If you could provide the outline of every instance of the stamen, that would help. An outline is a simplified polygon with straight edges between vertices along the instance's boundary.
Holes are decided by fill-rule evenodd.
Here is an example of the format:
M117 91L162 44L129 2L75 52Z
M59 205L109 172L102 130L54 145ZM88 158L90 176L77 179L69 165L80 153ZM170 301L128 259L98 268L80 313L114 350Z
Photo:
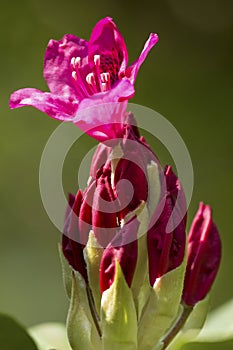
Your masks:
M107 83L101 83L102 89L103 92L107 91Z
M86 77L86 80L88 84L94 86L92 85L96 85L95 84L94 74L93 73L89 73Z
M74 79L76 83L76 87L79 92L83 97L101 91L99 92L104 92L110 89L111 89L110 73L106 72L100 73L101 72L100 67L100 55L94 55L94 64L95 64L93 72L87 74L85 79L88 85L85 85L85 82L83 80L84 76L82 76L81 70L80 70L82 62L81 57L72 57L70 62L72 78Z
M71 61L70 63L72 68L75 69L75 57L73 57L72 56Z
M100 64L100 55L94 55L94 64L99 66Z
M72 78L77 81L77 75L76 71L72 71Z
M91 92L89 88L89 92L88 90L88 86L85 86L85 85L82 78L82 74L80 74L81 62L81 57L72 57L70 63L71 68L72 72L71 71L72 77L75 81L76 88L79 93L83 97L89 96Z
M103 91L106 91L111 89L110 73L108 72L104 72L100 74L100 76L102 83Z
M102 83L106 83L110 80L110 76L109 72L105 72L100 74Z
M98 91L103 91L101 79L100 74L100 55L94 55L95 72L96 80L96 86Z
M81 67L81 57L73 57L72 56L71 61L70 63L73 70L77 70L76 69Z
M80 68L81 66L81 57L76 57L75 60L75 68Z

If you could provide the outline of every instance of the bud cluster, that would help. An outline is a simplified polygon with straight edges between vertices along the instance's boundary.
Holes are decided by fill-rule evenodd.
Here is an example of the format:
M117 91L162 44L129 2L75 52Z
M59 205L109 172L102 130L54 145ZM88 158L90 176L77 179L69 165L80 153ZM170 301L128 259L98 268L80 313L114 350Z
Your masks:
M221 244L217 229L213 221L210 207L201 203L190 230L186 248L186 224L187 212L185 195L180 182L170 166L163 168L143 137L140 137L133 115L129 114L125 123L123 138L112 144L99 144L93 158L87 187L83 192L79 190L75 196L70 195L65 221L62 243L62 250L70 268L69 286L70 308L68 319L68 332L70 343L73 349L148 349L165 348L170 340L169 329L179 317L180 306L191 311L195 304L207 295L218 270L221 252ZM84 332L90 332L91 338L80 340Z

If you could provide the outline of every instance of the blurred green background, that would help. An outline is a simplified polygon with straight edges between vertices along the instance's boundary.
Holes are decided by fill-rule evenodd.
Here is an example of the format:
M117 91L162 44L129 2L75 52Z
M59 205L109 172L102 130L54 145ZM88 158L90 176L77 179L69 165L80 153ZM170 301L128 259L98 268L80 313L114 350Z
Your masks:
M232 271L233 253L233 239L231 223L233 190L232 183L233 172L232 151L232 53L233 25L233 2L229 0L169 0L134 2L118 0L82 2L71 0L62 1L42 0L1 2L0 21L1 30L0 85L1 135L0 140L1 173L0 182L0 220L1 224L0 241L0 311L10 313L27 326L47 321L66 321L67 302L63 288L57 248L60 234L50 221L41 202L38 180L40 158L47 139L59 123L34 109L26 108L10 111L8 105L10 93L22 87L34 87L47 90L43 77L43 58L46 46L50 38L59 39L67 32L88 39L93 26L101 17L112 16L124 36L128 47L130 63L136 58L150 32L158 32L160 40L142 67L136 83L137 92L132 102L150 107L163 115L176 127L189 149L193 163L195 179L195 186L189 213L189 224L201 199L213 207L214 217L222 237L223 245L223 255L221 267L212 292L212 307L216 307L232 297L233 286ZM96 142L84 136L81 144L73 146L66 160L63 174L65 191L76 191L78 166L82 158ZM163 164L170 161L167 151L151 139L152 146ZM225 343L222 349L232 349L232 343ZM217 349L216 345L209 345L206 349Z

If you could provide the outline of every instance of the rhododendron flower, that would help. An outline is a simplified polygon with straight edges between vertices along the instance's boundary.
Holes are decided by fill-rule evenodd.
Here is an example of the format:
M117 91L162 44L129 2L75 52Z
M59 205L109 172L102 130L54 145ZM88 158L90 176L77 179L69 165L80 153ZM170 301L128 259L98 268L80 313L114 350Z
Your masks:
M122 128L124 121L127 102L134 94L134 84L139 69L150 50L157 42L159 37L155 34L151 34L137 60L127 68L128 62L128 54L126 45L120 32L111 18L107 17L98 22L92 31L89 42L70 34L65 35L60 41L50 40L45 54L44 71L44 77L51 92L45 92L32 88L25 88L14 92L10 99L10 107L15 108L30 105L44 112L53 118L64 121L71 121L85 132L101 141L121 136Z

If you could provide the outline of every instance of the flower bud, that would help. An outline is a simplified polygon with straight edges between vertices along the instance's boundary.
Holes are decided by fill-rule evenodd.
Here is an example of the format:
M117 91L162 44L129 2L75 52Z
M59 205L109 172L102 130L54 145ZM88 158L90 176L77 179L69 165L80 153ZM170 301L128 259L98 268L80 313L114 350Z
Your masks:
M155 222L148 232L147 241L148 245L149 265L149 274L151 287L153 286L156 278L160 277L169 271L176 268L182 263L184 256L186 236L185 238L186 214L186 205L184 193L179 180L173 172L171 166L167 166L164 171L164 174L167 188L166 193L162 193L165 198L162 198L152 217ZM168 222L172 219L173 221L173 227L172 231L168 232ZM156 220L161 205L164 206L158 219Z
M145 159L140 155L142 146L140 142L134 136L131 129L129 130L125 140L123 140L122 145L123 157L119 160L115 171L114 182L115 186L123 180L129 180L123 182L124 185L120 188L121 194L118 192L118 196L122 198L121 192L124 193L124 199L126 199L127 206L121 211L122 218L130 212L136 209L140 205L141 201L146 201L148 194L148 187L146 174ZM129 182L132 187L132 191L129 191ZM121 208L122 206L120 202Z
M188 237L188 256L182 300L188 305L194 306L199 301L205 298L211 287L216 276L219 267L221 256L221 242L217 228L212 219L212 214L210 206L205 205L201 202L197 213L192 223Z
M128 122L125 126L125 131L124 136L120 145L122 150L122 158L119 159L115 169L114 180L114 185L116 186L124 180L123 184L118 192L118 196L126 202L127 204L121 212L121 218L123 218L130 212L134 211L140 205L142 201L147 202L149 190L148 185L148 175L147 168L152 160L160 167L158 160L143 138L140 138L138 127L131 112L128 116ZM121 210L124 207L120 201L120 203ZM130 191L129 182L132 187L132 191Z
M92 159L90 170L90 176L93 178L95 178L98 171L107 161L109 158L112 148L107 146L108 143L106 142L104 143L99 143L95 152Z
M77 224L78 224L79 232L80 233L79 240L84 246L87 244L89 233L92 226L92 206L94 193L96 186L94 179L91 179L89 182L87 187L83 193L83 199L80 208L80 212L79 212Z
M102 293L109 288L113 284L116 272L116 260L120 265L126 281L130 288L133 278L137 260L137 253L138 249L137 244L137 232L139 225L138 220L134 217L133 219L122 227L113 241L109 243L109 244L104 251L101 262L100 267L100 288ZM125 243L129 241L129 235L131 243Z
M98 343L99 348L150 349L159 347L178 316L183 292L183 302L189 305L193 305L204 297L209 290L217 271L220 258L220 241L217 230L212 221L210 208L202 204L190 230L188 250L188 261L184 285L186 261L184 257L186 241L186 215L187 207L184 193L180 181L168 165L162 172L160 164L143 137L140 137L133 115L129 114L128 119L123 128L124 134L122 139L108 145L100 144L93 157L88 184L83 193L79 190L76 197L70 195L69 204L66 215L63 239L63 252L68 262L74 270L71 275L67 275L67 286L70 291L70 309L68 318L69 340L79 349L80 339L78 334L86 334L85 328L88 323L91 335L93 329L93 340L86 339L81 348L87 348L90 341L94 349ZM75 330L79 326L79 333Z
M82 201L82 192L79 190L75 198L71 193L69 196L69 205L66 212L64 229L62 239L62 250L65 257L71 266L82 275L87 282L87 277L86 264L84 258L83 252L84 246L80 242L80 233L78 227L78 218Z
M93 198L92 218L92 222L94 233L98 241L101 246L106 247L115 235L117 227L117 210L115 200L115 196L113 190L111 186L111 164L109 161L105 166L100 169L97 174L96 186Z

